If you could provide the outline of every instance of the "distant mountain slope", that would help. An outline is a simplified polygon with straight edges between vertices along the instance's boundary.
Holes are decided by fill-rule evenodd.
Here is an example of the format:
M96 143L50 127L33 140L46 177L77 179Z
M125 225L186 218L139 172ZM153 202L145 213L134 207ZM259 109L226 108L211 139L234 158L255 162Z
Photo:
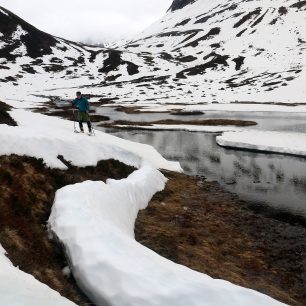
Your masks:
M306 102L306 1L288 0L281 1L269 0L174 0L167 14L160 20L129 42L116 48L92 47L58 38L40 31L5 9L0 7L0 87L5 96L11 96L13 86L19 86L18 94L23 93L49 94L58 95L66 94L68 88L84 86L86 91L94 95L116 99L120 102L177 103L177 102L190 103L242 101L269 102Z
M1 20L0 27L0 31L2 34L2 43L6 44L6 48L2 48L1 52L1 56L9 59L13 59L18 57L18 53L14 55L14 51L23 45L25 46L28 55L34 58L48 54L51 54L51 47L54 47L56 45L56 41L54 37L37 29L20 18L14 14L3 8L0 8L0 16Z
M130 61L123 58L122 52L114 50L99 47L89 46L79 43L72 42L43 32L28 23L11 12L0 6L0 86L12 92L11 85L18 86L25 89L28 93L39 90L44 86L50 87L50 83L53 86L76 86L90 84L99 80L103 81L106 75L113 70L117 71L120 70L121 75L129 76L138 73L138 67ZM28 84L34 84L37 86L29 88ZM116 79L111 76L110 79Z
M228 100L254 100L258 101L271 100L306 100L305 84L306 80L305 68L306 62L306 1L288 0L284 1L264 0L235 0L231 1L219 0L199 0L195 1L181 0L175 0L166 16L139 35L125 47L129 50L144 50L169 57L180 63L173 72L172 79L177 78L179 83L187 83L191 86L200 87L204 98L212 98ZM192 91L195 100L196 93L193 87Z

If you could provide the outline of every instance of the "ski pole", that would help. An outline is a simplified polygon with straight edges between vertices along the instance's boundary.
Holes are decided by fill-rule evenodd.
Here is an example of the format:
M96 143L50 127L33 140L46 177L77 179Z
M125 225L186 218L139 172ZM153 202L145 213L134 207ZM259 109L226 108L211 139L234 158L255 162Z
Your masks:
M76 132L76 126L75 115L75 111L73 108L73 116L74 128L74 132Z

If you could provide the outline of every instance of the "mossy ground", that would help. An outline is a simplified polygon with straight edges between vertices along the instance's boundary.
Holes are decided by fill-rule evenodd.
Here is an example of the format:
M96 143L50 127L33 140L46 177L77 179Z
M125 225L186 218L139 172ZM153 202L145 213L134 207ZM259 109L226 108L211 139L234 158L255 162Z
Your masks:
M254 213L248 209L244 202L240 201L237 196L224 191L217 183L208 182L182 174L166 172L165 174L169 179L165 190L155 195L147 209L140 212L136 224L136 239L141 243L174 262L185 265L193 269L207 274L214 278L224 279L236 284L259 291L291 305L306 305L306 297L305 293L306 283L306 230L303 226L293 225Z
M62 270L67 264L63 251L55 242L49 239L47 228L47 224L56 191L60 188L67 185L81 182L87 180L100 180L105 181L108 177L120 179L128 176L134 169L114 160L102 161L95 167L80 168L69 165L69 169L65 171L47 168L42 161L32 158L12 155L12 156L0 156L0 244L5 248L11 261L23 271L33 275L37 279L46 284L64 296L81 306L93 305L82 293L76 285L73 277L67 277L63 274Z

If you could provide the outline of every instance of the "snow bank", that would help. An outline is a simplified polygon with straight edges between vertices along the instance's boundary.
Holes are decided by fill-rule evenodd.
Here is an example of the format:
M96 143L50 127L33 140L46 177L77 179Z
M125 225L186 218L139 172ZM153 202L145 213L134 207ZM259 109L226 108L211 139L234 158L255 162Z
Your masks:
M218 125L220 126L216 126L194 125L177 125L157 124L153 124L149 126L133 125L117 125L117 127L129 128L133 128L147 130L156 130L179 131L196 132L215 133L219 133L227 131L239 131L242 129L235 126L229 126L231 125L224 126Z
M296 114L306 113L306 105L302 105L302 104L294 106L282 105L268 104L264 104L238 103L212 103L200 105L201 104L189 105L173 105L169 104L159 105L158 104L154 105L152 103L148 104L137 104L143 108L139 108L139 112L170 112L175 110L186 111L193 111L212 112L217 111L240 112L261 112L268 113L266 112L283 113L298 113ZM126 104L126 106L133 106L133 104Z
M74 165L81 166L95 166L99 160L115 159L138 168L142 165L143 161L150 162L155 168L162 168L174 171L182 171L179 163L167 161L152 147L148 145L131 142L102 132L96 131L96 137L89 137L86 135L73 133L73 123L68 121L23 110L14 110L10 113L19 125L15 127L4 125L0 125L0 155L11 154L26 155L38 158L43 158L47 165L51 167L66 169L66 167L56 156L63 155L66 160L70 160Z
M165 179L158 171L150 167L146 166L132 173L127 179L118 181L110 180L105 184L101 182L86 182L62 188L57 192L49 223L50 229L54 232L65 248L75 277L79 285L96 305L127 306L213 306L247 306L284 305L271 298L254 291L237 286L222 280L215 280L206 275L191 270L186 267L174 263L162 257L135 241L134 236L134 223L139 209L145 208L152 195L164 187Z
M13 265L5 255L5 251L0 244L0 305L7 306L70 306L77 305L63 297L58 293L47 286L39 282L32 276L21 271Z
M234 132L225 132L222 136L218 136L216 140L219 145L223 146L241 148L246 149L262 151L267 151L275 153L283 153L287 154L296 155L306 156L306 134L302 133L285 132L263 131L252 131L248 131Z

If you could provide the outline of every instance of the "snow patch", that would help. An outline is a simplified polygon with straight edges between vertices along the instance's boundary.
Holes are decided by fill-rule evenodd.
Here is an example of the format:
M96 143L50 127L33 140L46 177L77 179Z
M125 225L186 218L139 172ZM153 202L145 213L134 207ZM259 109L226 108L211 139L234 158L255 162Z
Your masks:
M233 132L225 132L222 136L218 136L216 140L220 146L231 147L253 150L262 151L267 151L273 153L283 153L287 154L294 155L306 156L306 134L302 133L285 132L263 131L253 131L249 131Z
M2 246L0 244L0 304L7 306L47 306L75 306L77 305L63 297L58 293L47 286L38 281L32 276L23 272L14 266L5 255L6 253Z
M18 25L16 30L13 34L11 38L13 39L11 40L20 40L21 36L29 34L19 25Z

